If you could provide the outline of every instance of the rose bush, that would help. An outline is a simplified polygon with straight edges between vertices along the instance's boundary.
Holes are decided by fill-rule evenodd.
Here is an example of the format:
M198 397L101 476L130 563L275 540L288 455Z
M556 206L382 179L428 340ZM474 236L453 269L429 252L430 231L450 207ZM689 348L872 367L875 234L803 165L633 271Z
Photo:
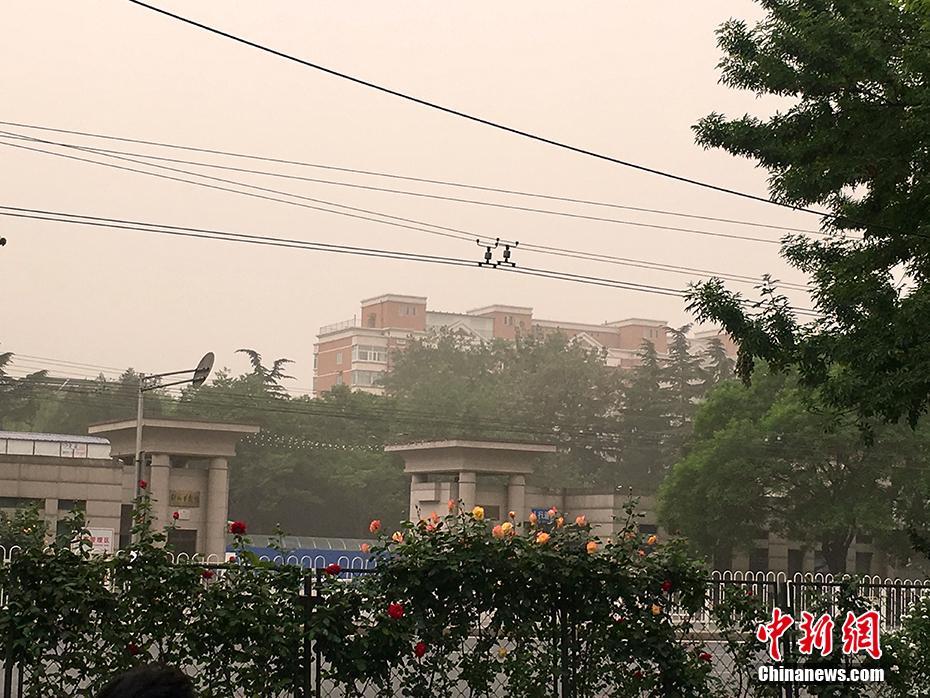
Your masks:
M555 517L551 531L536 530L534 525L518 534L512 521L492 525L479 506L467 513L452 505L450 515L409 522L371 550L378 558L377 571L348 584L326 579L309 630L328 663L328 679L344 686L348 695L357 695L372 685L381 694L431 698L437 695L454 695L463 688L473 696L507 695L544 698L567 688L576 696L706 696L713 692L708 660L688 637L690 616L703 604L705 574L676 543L663 545L654 540L648 553L641 546L632 511L621 531L607 542L597 539L583 514L570 525L562 515Z

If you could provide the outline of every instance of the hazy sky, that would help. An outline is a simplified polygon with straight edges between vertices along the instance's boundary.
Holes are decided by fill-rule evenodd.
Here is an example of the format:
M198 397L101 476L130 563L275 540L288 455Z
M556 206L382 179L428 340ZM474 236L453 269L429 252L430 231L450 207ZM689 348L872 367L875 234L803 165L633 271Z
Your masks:
M266 155L297 160L787 225L816 228L817 219L674 182L552 148L399 100L192 28L121 0L5 0L0 27L0 119ZM759 17L758 7L745 0L568 2L260 2L151 0L160 6L368 80L585 148L764 195L766 175L751 163L695 147L690 126L711 111L765 113L772 105L717 85L715 28L730 16ZM161 372L190 366L206 349L216 352L218 365L245 369L234 349L251 346L269 358L292 357L297 388L311 385L313 344L318 327L357 314L359 299L385 292L426 295L433 309L459 311L491 303L532 306L537 317L600 323L628 317L650 317L676 324L689 320L680 299L482 270L222 243L0 218L7 246L0 249L0 350L93 364ZM481 255L475 244L0 146L0 204L469 258ZM212 172L221 176L487 235L754 276L768 271L793 282L801 279L778 258L778 246L443 202L264 177ZM518 251L515 260L526 265L682 288L687 276ZM774 231L466 192L474 197L640 221L778 238ZM453 194L450 190L303 168L273 166L282 172ZM187 156L148 148L159 155Z

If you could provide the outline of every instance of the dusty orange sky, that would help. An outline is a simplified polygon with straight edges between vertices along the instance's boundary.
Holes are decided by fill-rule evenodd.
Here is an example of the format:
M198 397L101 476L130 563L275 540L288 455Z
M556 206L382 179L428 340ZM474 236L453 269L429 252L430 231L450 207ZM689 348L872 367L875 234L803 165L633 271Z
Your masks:
M342 166L812 228L815 218L674 182L559 150L398 100L205 33L119 0L8 0L0 24L0 119L208 147ZM342 71L494 120L628 160L764 195L766 174L745 161L695 147L690 126L708 111L768 113L773 104L717 85L715 27L730 16L759 17L759 9L749 1L651 2L261 2L152 0L163 7ZM358 310L358 299L386 292L426 295L433 309L457 311L492 303L533 306L538 317L599 323L627 317L650 317L678 324L689 320L680 299L488 271L163 237L0 218L0 231L9 241L0 253L0 350L152 372L185 368L207 350L216 351L218 365L245 369L234 349L251 346L268 357L292 357L298 389L311 385L313 341L319 325L350 318ZM0 204L470 258L481 252L472 244L0 146ZM802 280L777 257L778 246L418 199L316 184L216 173L266 186L503 238L755 276L768 271L789 282ZM514 258L525 265L683 288L688 276L520 252ZM621 219L777 238L778 232L612 210ZM543 205L601 216L605 211L566 204ZM390 186L390 182L339 174L338 179ZM319 177L322 172L277 166L280 171ZM93 370L76 367L57 371L80 376ZM38 367L39 361L22 359L21 370ZM487 200L513 201L503 196L479 194ZM406 183L404 188L451 193ZM810 304L795 292L796 305Z

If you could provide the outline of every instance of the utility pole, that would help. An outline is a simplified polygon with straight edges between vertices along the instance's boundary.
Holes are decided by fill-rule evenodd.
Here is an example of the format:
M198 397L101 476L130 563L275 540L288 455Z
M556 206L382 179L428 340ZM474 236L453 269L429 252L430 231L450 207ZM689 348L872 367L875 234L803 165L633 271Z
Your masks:
M190 384L193 388L202 385L211 372L214 361L214 355L211 351L202 357L196 368L187 370L148 375L140 374L139 379L137 406L135 461L135 476L134 497L138 498L141 493L140 483L142 479L144 400L144 393L152 390L177 385ZM167 383L161 383L161 379L166 377L183 375L192 374L188 377Z

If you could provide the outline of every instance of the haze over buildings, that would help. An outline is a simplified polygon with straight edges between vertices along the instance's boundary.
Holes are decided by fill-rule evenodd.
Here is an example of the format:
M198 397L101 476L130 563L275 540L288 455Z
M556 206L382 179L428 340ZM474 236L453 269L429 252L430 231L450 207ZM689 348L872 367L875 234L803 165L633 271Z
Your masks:
M321 327L314 348L314 393L320 393L342 384L368 392L381 393L379 381L391 367L392 352L403 349L409 340L427 336L430 332L443 329L464 334L480 341L498 339L513 340L519 336L542 336L560 333L592 349L605 351L607 365L623 369L639 366L639 352L644 342L652 343L661 358L668 352L668 329L665 320L629 318L596 324L536 318L532 307L495 304L461 312L431 310L426 296L384 294L361 300L359 313L351 318ZM695 333L692 339L693 350L700 352L710 339L719 336L729 354L735 356L736 347L727 337L712 329Z

